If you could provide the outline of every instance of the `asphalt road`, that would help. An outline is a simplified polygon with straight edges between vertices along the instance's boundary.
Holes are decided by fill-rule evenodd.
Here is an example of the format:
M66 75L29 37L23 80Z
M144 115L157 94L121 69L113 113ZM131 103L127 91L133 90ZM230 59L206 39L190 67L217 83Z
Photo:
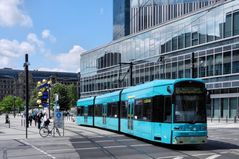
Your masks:
M12 136L12 139L6 138L0 138L0 158L7 159L80 159L90 159L94 158L103 159L113 158L138 159L152 158L157 159L191 159L195 158L204 159L239 159L239 128L209 128L209 140L207 144L196 146L171 146L160 144L154 144L136 139L122 134L119 134L94 128L77 126L73 123L67 122L65 131L66 137L53 137L41 138L36 131L33 138L33 134L27 140L23 137ZM5 134L2 133L0 128L0 136ZM32 128L32 133L34 132L36 128ZM20 127L15 127L16 130Z

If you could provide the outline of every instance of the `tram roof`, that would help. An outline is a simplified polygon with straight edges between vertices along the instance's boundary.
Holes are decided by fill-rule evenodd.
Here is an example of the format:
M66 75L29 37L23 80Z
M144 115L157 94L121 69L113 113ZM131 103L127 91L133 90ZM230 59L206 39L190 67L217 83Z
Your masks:
M93 105L94 97L88 97L90 98L86 98L77 100L77 106L84 106Z

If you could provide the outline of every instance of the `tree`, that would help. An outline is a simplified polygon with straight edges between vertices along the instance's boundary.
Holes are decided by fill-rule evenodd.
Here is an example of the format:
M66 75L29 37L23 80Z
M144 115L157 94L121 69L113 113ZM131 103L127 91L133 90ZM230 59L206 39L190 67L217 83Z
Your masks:
M68 93L70 100L70 106L71 108L76 106L77 96L77 87L74 85L72 84L67 86Z
M35 108L37 104L36 105L37 98L37 94L38 92L37 87L35 88L34 89L32 93L32 97L31 95L29 103L30 107L31 108Z
M16 111L20 111L24 109L23 102L23 100L19 97L15 97L11 95L7 96L6 95L0 103L0 111L3 112L9 112L14 110L14 106L15 104L15 109Z
M60 83L56 83L52 88L52 94L58 94L59 96L58 105L59 103L60 109L61 110L69 110L70 108L71 99L70 99L68 91L67 86Z

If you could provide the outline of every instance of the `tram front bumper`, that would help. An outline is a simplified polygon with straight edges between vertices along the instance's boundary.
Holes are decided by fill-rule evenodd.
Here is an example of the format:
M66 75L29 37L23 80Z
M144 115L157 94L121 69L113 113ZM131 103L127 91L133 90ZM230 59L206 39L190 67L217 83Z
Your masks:
M182 137L174 137L173 140L173 144L203 144L207 142L207 136L190 136L186 137L180 136Z

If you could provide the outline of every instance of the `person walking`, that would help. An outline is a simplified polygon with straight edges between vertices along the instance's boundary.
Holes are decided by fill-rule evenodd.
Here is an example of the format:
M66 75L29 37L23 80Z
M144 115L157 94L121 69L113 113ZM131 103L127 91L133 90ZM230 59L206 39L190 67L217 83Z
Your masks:
M5 119L5 124L9 123L9 116L10 115L6 114Z
M31 114L29 117L29 122L30 126L32 126L32 122L33 118Z
M38 125L38 129L42 128L41 127L42 113L41 112L37 114L37 119Z

